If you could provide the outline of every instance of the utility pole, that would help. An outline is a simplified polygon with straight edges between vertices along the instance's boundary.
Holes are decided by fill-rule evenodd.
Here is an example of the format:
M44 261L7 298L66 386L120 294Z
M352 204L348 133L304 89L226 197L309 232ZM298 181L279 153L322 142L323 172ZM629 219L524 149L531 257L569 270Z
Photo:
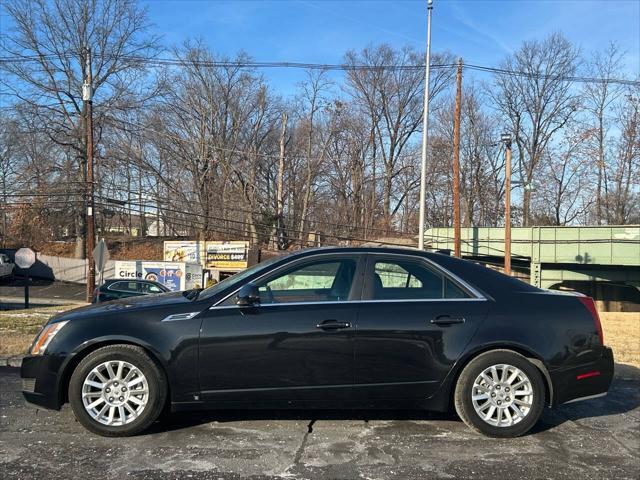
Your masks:
M85 108L86 146L86 203L87 207L86 212L86 256L88 267L86 297L87 302L91 302L92 297L95 286L95 264L93 258L93 251L95 247L94 214L94 187L93 164L93 152L94 148L93 141L92 100L92 77L91 52L88 47L85 52L86 57L85 80L83 86L83 99Z
M511 186L511 135L506 133L501 135L501 139L505 146L505 240L504 263L504 268L507 275L511 275L511 202L510 198Z
M431 39L431 24L433 5L433 0L428 0L427 37L427 41L425 67L425 84L424 99L423 122L422 141L421 164L420 198L419 219L419 237L418 242L420 250L424 250L425 220L426 196L426 178L427 160L428 134L429 106L430 61Z
M282 116L282 123L280 139L280 151L278 172L277 185L277 209L276 239L278 251L279 250L284 248L284 171L285 155L287 114L283 111Z
M454 221L454 254L457 258L461 256L461 236L460 213L460 194L459 175L460 165L459 161L460 151L460 133L461 111L462 87L462 71L463 65L461 57L458 61L457 74L457 84L455 108L454 129L453 162L453 199Z

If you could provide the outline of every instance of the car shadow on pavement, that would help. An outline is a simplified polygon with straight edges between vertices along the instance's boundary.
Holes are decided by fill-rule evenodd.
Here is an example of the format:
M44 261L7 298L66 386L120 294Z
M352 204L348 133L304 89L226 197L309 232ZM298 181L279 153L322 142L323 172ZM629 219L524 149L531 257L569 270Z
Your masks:
M212 422L218 423L264 420L288 420L309 421L309 432L316 420L355 420L367 422L377 420L438 420L460 421L454 411L444 413L419 410L378 410L374 409L358 410L327 410L305 409L288 410L276 409L259 409L245 410L214 410L190 412L166 413L142 435L180 430ZM529 433L533 434L546 431L559 426L568 421L578 421L582 419L621 414L634 410L640 406L640 369L626 364L616 364L614 379L607 396L559 406L552 409L545 409L542 418Z
M155 424L142 434L151 434L179 430L213 422L223 423L234 422L267 420L272 421L283 420L304 421L309 423L309 432L311 432L313 423L320 420L339 420L361 421L365 422L379 420L457 420L457 416L451 412L445 413L414 410L386 410L368 409L364 410L304 409L287 410L279 409L268 409L236 410L231 409L227 410L214 410L191 412L168 413L164 415Z

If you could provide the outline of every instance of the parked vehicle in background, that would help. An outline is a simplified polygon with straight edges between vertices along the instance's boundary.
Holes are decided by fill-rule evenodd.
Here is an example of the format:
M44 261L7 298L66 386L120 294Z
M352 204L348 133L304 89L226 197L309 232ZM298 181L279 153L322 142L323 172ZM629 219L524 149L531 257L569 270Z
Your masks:
M9 278L9 279L13 277L15 269L15 264L10 261L9 257L5 254L0 254L0 279L5 279Z
M147 295L166 293L171 291L169 288L157 282L148 280L131 280L109 279L95 289L93 294L92 303L97 303L126 298Z
M55 316L42 328L22 364L23 394L30 403L57 410L68 400L79 422L91 431L106 436L134 435L156 420L166 406L174 411L207 408L414 408L445 411L453 406L467 425L488 436L512 437L524 434L537 422L545 405L552 406L606 394L613 376L613 352L604 343L598 314L591 298L540 289L474 263L452 257L410 249L372 248L330 248L305 250L256 265L209 288L120 301L82 308Z

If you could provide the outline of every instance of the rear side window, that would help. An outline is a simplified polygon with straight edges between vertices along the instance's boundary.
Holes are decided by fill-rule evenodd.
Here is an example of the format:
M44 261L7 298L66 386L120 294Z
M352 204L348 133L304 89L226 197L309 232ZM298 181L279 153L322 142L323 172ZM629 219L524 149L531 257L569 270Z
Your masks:
M112 284L109 288L109 290L114 290L128 292L138 292L138 283L136 282L131 282L123 281L121 282L116 282Z
M145 283L141 285L142 291L144 293L155 294L162 293L165 291L156 285L147 283Z
M402 300L470 298L470 295L452 281L439 272L419 262L396 260L381 260L375 262L371 289L372 299L379 300Z

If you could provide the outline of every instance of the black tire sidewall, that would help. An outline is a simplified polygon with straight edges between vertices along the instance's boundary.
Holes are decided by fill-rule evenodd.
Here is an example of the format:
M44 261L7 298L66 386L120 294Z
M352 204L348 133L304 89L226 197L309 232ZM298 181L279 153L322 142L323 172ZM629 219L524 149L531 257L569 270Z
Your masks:
M494 437L516 437L524 434L532 428L538 421L544 408L545 400L545 388L544 381L540 372L526 357L514 352L503 350L486 352L472 360L463 370L457 382L455 393L455 403L456 409L463 421L476 430L486 435ZM530 380L533 391L533 401L530 411L524 419L510 427L496 427L485 422L476 412L472 402L471 395L474 382L478 375L487 368L497 364L507 364L518 368L524 372Z
M164 375L156 363L141 348L130 345L113 345L98 349L90 354L80 362L72 374L69 385L69 401L77 420L86 428L92 432L104 436L127 436L134 435L146 429L157 419L165 404L167 388ZM85 409L82 400L82 389L84 380L91 370L100 364L110 360L116 361L120 360L130 363L140 370L146 378L149 390L149 399L141 415L132 422L122 426L110 426L102 424L93 419Z

